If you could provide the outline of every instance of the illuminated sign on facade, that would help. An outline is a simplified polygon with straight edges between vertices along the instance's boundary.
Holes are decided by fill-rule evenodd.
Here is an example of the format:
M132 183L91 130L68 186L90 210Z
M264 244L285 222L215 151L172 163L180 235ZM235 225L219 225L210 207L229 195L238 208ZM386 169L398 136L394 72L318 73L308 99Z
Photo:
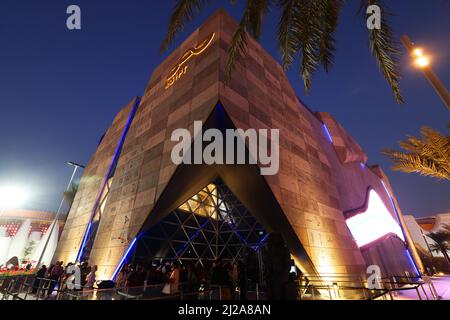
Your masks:
M212 32L208 38L204 40L196 46L187 50L178 61L176 65L171 69L167 78L165 82L165 89L170 88L173 84L187 73L188 68L187 64L190 59L203 53L211 44L215 36L215 32Z
M358 247L362 247L390 233L397 235L401 239L405 241L402 231L398 223L394 219L379 196L374 190L370 190L367 210L364 212L356 215L346 220L346 223L357 243Z

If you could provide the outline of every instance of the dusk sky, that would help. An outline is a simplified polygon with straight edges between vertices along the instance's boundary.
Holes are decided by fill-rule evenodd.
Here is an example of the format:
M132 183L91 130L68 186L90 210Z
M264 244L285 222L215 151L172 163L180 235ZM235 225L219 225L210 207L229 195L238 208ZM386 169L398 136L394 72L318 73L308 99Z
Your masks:
M153 70L168 54L159 54L159 46L164 36L174 1L136 0L119 1L105 0L50 0L44 1L26 0L1 0L0 9L0 185L17 184L26 186L32 194L25 208L56 211L72 170L65 162L72 161L86 164L95 150L98 142L118 111L134 96L141 96ZM419 135L420 126L427 125L446 134L450 114L421 73L412 66L410 57L404 52L401 60L402 88L406 101L402 107L395 103L390 89L369 52L367 30L363 18L356 14L360 1L347 1L336 36L337 50L334 66L329 74L320 71L314 76L310 95L306 97L299 74L298 59L291 67L288 76L299 97L313 110L330 112L360 144L369 156L369 164L380 164L389 178L404 214L423 216L450 211L450 183L437 181L431 178L390 171L390 162L380 151L386 147L397 148L397 142L408 135ZM450 1L434 0L386 0L395 15L390 18L397 37L406 34L432 54L432 66L446 85L450 87ZM221 6L239 20L243 5L232 6L228 1L213 1L178 37L170 52ZM275 38L278 10L273 10L266 19L261 44L279 61ZM66 28L66 8L72 4L80 5L82 12L82 30L70 31Z

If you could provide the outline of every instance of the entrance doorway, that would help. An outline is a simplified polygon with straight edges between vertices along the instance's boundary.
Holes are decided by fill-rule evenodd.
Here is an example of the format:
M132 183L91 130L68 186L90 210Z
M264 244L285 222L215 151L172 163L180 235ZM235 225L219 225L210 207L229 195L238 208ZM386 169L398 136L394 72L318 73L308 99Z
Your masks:
M165 261L177 260L182 263L200 265L207 271L215 259L227 260L230 264L242 262L246 265L249 280L261 283L263 272L261 253L262 249L269 235L246 208L220 179L216 179L195 194L176 209L150 228L139 237L131 261L148 267L155 262L159 264Z

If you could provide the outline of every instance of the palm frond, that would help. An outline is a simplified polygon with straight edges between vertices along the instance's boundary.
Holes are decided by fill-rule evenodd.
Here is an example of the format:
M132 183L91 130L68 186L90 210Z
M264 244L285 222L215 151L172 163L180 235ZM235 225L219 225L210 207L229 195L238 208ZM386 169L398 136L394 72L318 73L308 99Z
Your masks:
M257 40L259 39L262 30L263 20L269 9L272 0L247 0L245 9L237 30L234 35L228 50L228 59L226 69L226 83L231 77L231 73L233 70L237 59L243 56L246 50L247 38L247 31Z
M316 71L320 61L320 50L318 46L318 40L321 36L320 24L317 24L318 17L322 15L321 14L313 1L301 1L300 12L302 13L294 19L294 27L296 31L295 34L298 38L301 48L300 50L302 55L301 66L301 73L304 83L306 95L308 95L310 91L312 74Z
M282 62L283 67L286 71L293 61L295 56L298 52L300 44L299 45L298 37L294 35L295 30L293 28L293 24L295 17L299 14L298 11L299 8L297 0L280 0L278 5L279 5L282 11L280 19L278 25L278 44Z
M381 19L381 29L369 29L369 38L371 53L375 58L379 66L379 67L392 90L395 98L398 103L404 103L404 99L401 93L400 86L399 61L400 50L398 48L398 44L394 39L393 31L389 25L387 17L389 13L384 8L381 0L362 0L362 6L366 6L375 5L379 6L382 12ZM369 16L363 11L366 20Z
M200 11L203 7L209 0L178 0L174 8L171 16L169 22L168 30L164 39L161 45L160 50L162 52L166 51L168 47L172 44L177 33L184 29L186 23L188 23L192 21L194 17L194 11Z
M450 224L445 224L443 228L445 229L449 236L450 236Z
M322 13L323 17L320 18L318 22L321 22L321 31L319 40L320 60L326 72L329 72L334 61L334 54L336 49L335 44L334 33L337 27L340 14L343 4L343 0L326 0L324 1L319 1L320 11L318 11Z
M450 180L450 135L444 136L432 129L424 126L421 130L422 138L417 138L410 135L406 140L399 143L400 147L407 152L402 152L390 149L386 149L382 152L391 158L393 165L391 169L408 173L418 173L422 175L436 178L440 180Z
M442 247L449 247L450 249L450 245L448 244L449 238L449 233L445 231L437 231L426 235Z
M76 183L71 183L71 184L68 190L65 191L63 195L64 199L67 203L69 207L71 206L75 198L75 196L78 190L79 185Z
M327 73L330 69L334 58L335 46L334 33L336 29L340 12L343 4L343 0L280 0L279 5L282 12L278 27L278 42L284 69L287 69L294 59L297 54L301 53L301 67L300 71L304 82L306 94L310 91L312 76L321 63Z

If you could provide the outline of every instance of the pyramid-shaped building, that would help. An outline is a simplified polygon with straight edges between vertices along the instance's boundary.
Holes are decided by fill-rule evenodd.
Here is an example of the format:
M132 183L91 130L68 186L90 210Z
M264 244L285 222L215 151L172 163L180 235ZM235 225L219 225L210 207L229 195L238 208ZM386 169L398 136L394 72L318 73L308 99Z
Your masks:
M96 276L101 279L113 278L123 263L150 263L154 260L185 260L206 263L219 257L236 261L262 249L271 233L281 234L295 264L305 274L320 276L343 274L366 276L367 267L374 264L379 265L384 275L417 275L422 267L403 223L402 215L387 178L378 166L367 166L367 157L360 146L330 114L311 111L298 99L281 66L254 40L249 37L246 56L237 61L236 68L229 81L225 81L225 69L228 56L227 51L237 26L236 22L221 9L194 32L155 69L142 98L134 98L120 111L103 137L86 168L53 259L68 262L87 260L100 268ZM194 123L201 120L204 129L211 128L224 132L230 129L279 129L279 169L276 174L262 175L259 161L255 164L175 164L171 156L176 143L171 137L176 129L188 129L194 139L198 138Z

